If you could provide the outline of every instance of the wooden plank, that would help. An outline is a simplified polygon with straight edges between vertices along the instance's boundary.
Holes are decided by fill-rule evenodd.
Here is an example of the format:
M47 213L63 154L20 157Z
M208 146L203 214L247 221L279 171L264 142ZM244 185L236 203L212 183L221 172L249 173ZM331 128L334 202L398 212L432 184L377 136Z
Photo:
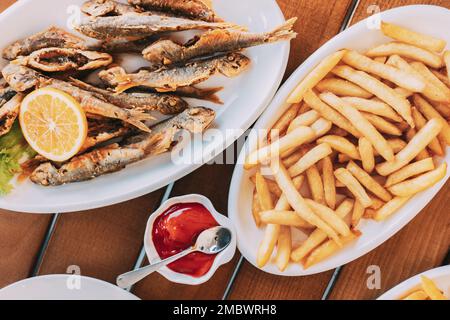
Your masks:
M448 209L450 204L448 193L450 189L449 181L445 186L426 208L407 226L392 238L370 253L343 267L329 299L371 299L376 298L384 292L404 280L423 271L442 265L449 248L450 233ZM417 1L413 0L403 1L384 1L362 0L352 22L354 23L368 16L367 7L376 3L383 10L399 6L411 4L434 4L450 8L450 1ZM370 290L367 286L367 280L369 276L366 269L370 266L379 266L381 273L381 288L377 290Z
M298 38L293 40L287 76L291 73L308 57L323 44L339 32L351 1L290 1L284 0L278 2L286 17L298 16L299 18L296 29L299 34ZM246 261L238 274L229 299L320 299L324 292L334 271L331 271L307 277L298 277L292 278L270 275L254 267Z

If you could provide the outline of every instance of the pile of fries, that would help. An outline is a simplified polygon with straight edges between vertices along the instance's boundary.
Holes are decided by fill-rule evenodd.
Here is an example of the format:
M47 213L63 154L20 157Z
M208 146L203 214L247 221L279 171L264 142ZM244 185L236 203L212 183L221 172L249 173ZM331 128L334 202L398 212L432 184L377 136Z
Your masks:
M416 194L434 185L446 175L447 166L445 162L439 165L437 157L443 157L450 142L450 51L443 52L446 42L393 24L382 22L382 33L396 41L372 48L363 54L350 50L341 50L327 57L308 74L288 98L289 108L275 124L263 144L246 157L245 168L256 172L252 179L256 187L253 202L253 214L256 225L266 229L257 254L257 264L260 268L267 264L276 249L275 263L282 272L291 262L300 263L307 268L322 261L359 237L361 233L358 229L361 219L386 220ZM293 247L291 228L299 229L308 236L298 247Z
M434 282L434 281L425 276L421 276L421 289L413 291L401 300L447 300L447 299L442 292Z

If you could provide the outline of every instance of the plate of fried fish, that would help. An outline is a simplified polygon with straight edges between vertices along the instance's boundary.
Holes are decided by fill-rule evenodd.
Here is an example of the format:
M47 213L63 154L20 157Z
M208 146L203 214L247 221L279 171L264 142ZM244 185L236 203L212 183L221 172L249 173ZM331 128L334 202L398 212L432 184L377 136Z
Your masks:
M134 198L153 191L191 172L221 152L238 138L260 115L272 98L282 79L288 59L289 41L297 36L293 28L296 19L285 20L276 3L270 0L228 1L95 0L31 1L19 1L0 15L0 27L5 31L0 42L0 208L21 212L44 213L79 211L109 205Z

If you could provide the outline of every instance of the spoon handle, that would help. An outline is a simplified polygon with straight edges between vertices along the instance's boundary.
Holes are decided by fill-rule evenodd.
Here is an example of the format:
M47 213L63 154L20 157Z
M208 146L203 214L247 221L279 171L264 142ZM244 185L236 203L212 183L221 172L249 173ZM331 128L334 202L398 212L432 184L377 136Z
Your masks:
M168 258L136 270L131 271L118 276L116 280L117 285L121 288L125 289L133 285L159 269L162 267L167 265L195 251L193 247Z

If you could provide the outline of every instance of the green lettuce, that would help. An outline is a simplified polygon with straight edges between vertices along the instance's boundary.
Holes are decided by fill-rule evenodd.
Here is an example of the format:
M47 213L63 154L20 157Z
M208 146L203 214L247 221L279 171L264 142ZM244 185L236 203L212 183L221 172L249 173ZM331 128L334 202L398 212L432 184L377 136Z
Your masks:
M0 138L0 195L4 195L9 193L13 187L10 182L16 174L20 173L21 169L19 161L25 156L32 157L36 154L23 137L20 127L17 121L16 122L9 133L1 137Z

